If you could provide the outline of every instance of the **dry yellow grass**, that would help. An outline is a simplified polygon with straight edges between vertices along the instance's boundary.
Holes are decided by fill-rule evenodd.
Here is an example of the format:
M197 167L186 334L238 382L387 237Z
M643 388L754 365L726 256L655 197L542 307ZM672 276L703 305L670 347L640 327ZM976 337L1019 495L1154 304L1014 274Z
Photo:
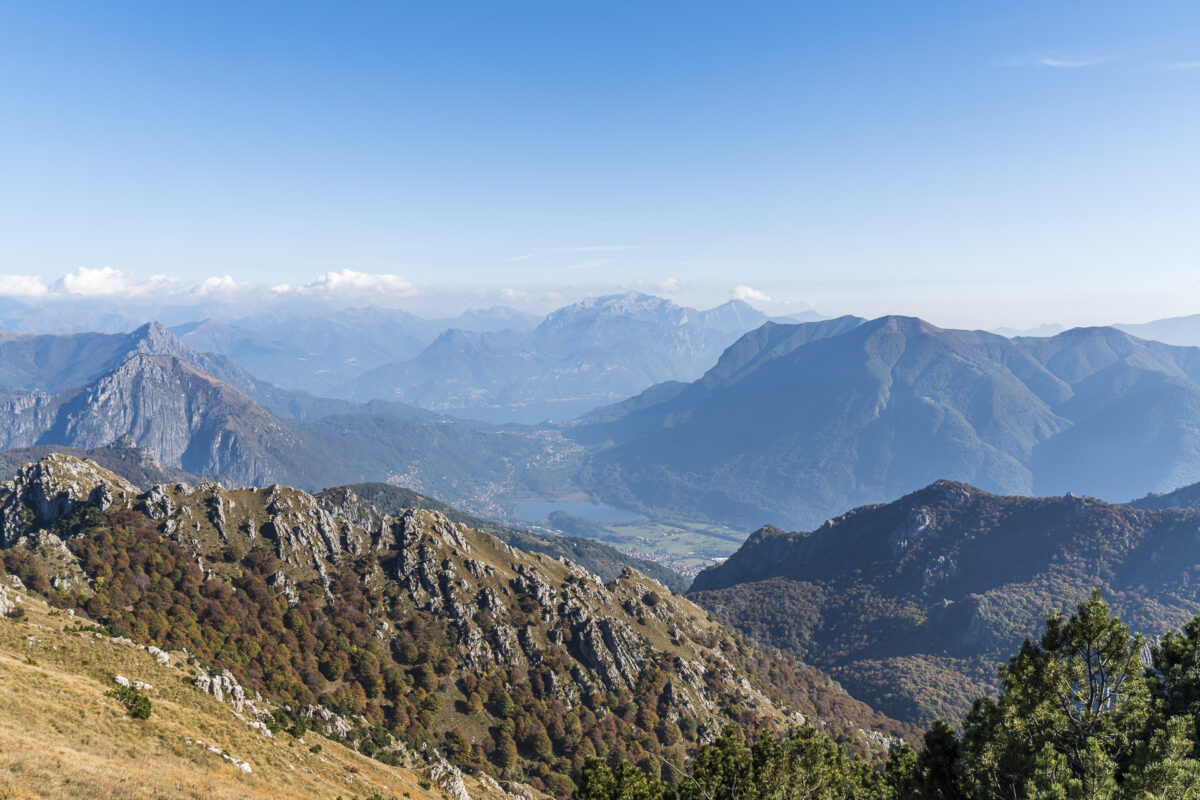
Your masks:
M310 732L302 743L281 732L273 741L247 727L229 708L190 686L190 670L164 667L142 650L88 634L63 632L62 628L75 620L52 611L36 598L25 597L27 616L22 622L0 618L0 800L134 799L191 798L206 800L261 798L270 800L345 799L375 795L398 800L445 800L439 788L422 789L420 772L385 766ZM116 701L105 696L115 672L150 684L153 712L149 720L131 720ZM249 775L205 746L212 745L253 766ZM491 793L468 778L471 797L485 798ZM308 749L320 743L319 755Z

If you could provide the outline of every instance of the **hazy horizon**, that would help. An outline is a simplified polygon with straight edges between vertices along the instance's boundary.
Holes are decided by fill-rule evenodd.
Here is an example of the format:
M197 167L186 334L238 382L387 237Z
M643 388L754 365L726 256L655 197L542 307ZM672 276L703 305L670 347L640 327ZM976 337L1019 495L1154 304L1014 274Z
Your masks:
M849 315L871 319L891 315L917 317L943 328L1018 332L1116 325L1134 325L1191 315L1185 308L1180 314L1102 317L1100 312L1080 312L1066 304L1055 306L1056 298L1040 298L1055 316L1039 317L1018 301L1003 306L993 303L988 314L934 307L922 310L921 304L848 296L843 305L794 302L740 283L732 288L647 285L643 283L548 287L540 292L513 289L456 291L443 287L410 284L398 276L342 270L321 275L303 284L266 286L223 276L192 284L161 274L146 279L116 270L84 268L53 280L40 280L22 292L4 290L4 276L0 274L0 301L52 312L72 309L174 325L211 318L232 321L266 313L322 315L349 309L396 309L430 320L450 319L469 312L508 309L537 318L579 302L634 292L703 311L738 299L768 316L777 318L814 313L828 318ZM58 329L50 324L44 332Z
M62 295L130 302L140 294L247 292L246 284L312 294L358 291L373 301L437 316L501 304L540 314L572 300L634 287L702 308L739 295L774 315L810 308L829 314L912 314L944 326L981 328L1138 322L1200 311L1197 262L1200 162L1194 145L1200 53L1187 33L1200 19L1193 3L1023 3L993 9L940 3L925 8L692 4L685 12L636 4L547 7L361 5L337 11L302 2L259 13L234 4L94 6L80 3L9 6L0 17L0 99L14 123L0 132L5 180L0 186L0 295L33 302Z

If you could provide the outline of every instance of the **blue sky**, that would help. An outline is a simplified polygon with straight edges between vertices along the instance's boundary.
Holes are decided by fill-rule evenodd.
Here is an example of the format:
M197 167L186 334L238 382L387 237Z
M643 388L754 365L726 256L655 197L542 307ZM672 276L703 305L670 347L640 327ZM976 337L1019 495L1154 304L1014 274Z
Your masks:
M772 310L918 314L946 326L1134 321L1200 310L1200 3L960 2L942 3L546 3L0 3L0 292L42 302L70 290L129 293L133 287L263 285L302 286L341 275L420 312L502 302L536 310L589 293L636 287L702 306L743 295Z

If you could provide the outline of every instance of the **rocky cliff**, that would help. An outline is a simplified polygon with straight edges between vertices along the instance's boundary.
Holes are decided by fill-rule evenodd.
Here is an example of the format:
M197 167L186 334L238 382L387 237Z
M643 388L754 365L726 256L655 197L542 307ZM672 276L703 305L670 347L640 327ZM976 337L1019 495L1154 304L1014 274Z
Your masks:
M122 338L116 353L127 357L81 386L59 389L62 382L80 377L80 370L67 367L21 370L9 365L9 389L0 389L0 450L58 446L84 450L101 447L121 437L147 449L169 469L220 477L233 483L262 485L279 482L311 488L387 478L493 515L503 511L501 494L560 494L573 461L563 458L555 436L542 431L510 430L495 431L392 404L357 406L287 393L256 381L219 358L193 352L151 325L142 338ZM85 346L73 337L47 337L73 339L74 353ZM0 359L4 356L8 336L0 339ZM106 340L105 354L116 346Z
M903 730L854 701L818 672L781 655L755 648L698 607L631 569L607 584L572 562L517 550L487 534L455 523L438 511L414 508L389 517L343 493L335 506L291 488L230 489L214 484L137 487L88 462L57 454L25 467L0 490L0 530L4 530L5 565L81 616L163 649L185 646L198 658L286 704L314 705L364 721L358 734L372 751L394 736L451 749L463 765L526 777L536 787L565 794L589 753L611 751L655 761L648 752L681 764L689 748L734 723L752 730L810 719L862 749L878 746L878 738L862 729ZM49 541L58 544L53 558L43 555Z

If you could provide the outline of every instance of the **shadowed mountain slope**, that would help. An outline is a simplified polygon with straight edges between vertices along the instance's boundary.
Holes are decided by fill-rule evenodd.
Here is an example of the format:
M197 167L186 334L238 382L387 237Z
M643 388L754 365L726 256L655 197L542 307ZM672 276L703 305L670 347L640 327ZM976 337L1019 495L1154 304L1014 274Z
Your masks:
M1150 634L1177 627L1200 611L1200 511L1174 509L1149 511L1077 496L1043 497L997 496L960 483L940 481L893 502L857 508L807 533L788 533L771 527L756 531L728 561L699 573L688 596L748 632L828 670L848 689L896 717L927 722L935 715L958 716L978 692L994 683L994 664L1035 632L1049 611L1069 607L1097 586L1131 627Z
M1054 337L1009 339L980 331L944 330L913 318L887 317L860 324L853 318L792 326L768 326L741 337L699 381L656 389L658 402L636 400L584 419L568 433L582 443L604 448L590 460L584 483L608 502L661 514L700 515L746 527L774 521L808 527L849 506L885 500L943 477L967 481L998 492L1055 493L1074 490L1122 500L1200 480L1200 350L1143 341L1110 328L1075 329Z

